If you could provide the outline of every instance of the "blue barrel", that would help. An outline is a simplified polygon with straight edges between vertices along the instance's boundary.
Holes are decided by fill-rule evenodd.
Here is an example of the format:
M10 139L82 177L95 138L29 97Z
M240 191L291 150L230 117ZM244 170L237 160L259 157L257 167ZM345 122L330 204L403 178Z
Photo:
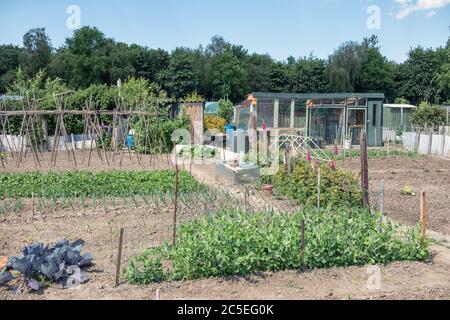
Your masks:
M227 143L226 141L227 147L230 147L232 143L235 130L236 130L236 127L234 125L230 124L229 124L224 127L226 133L226 137Z
M126 143L127 147L130 149L134 149L134 136L132 134L128 134L127 136Z

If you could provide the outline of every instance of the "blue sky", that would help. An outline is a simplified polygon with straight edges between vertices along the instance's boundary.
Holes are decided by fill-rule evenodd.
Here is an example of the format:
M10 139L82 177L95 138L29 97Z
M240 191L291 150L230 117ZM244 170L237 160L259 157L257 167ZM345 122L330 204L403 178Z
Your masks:
M426 47L436 47L445 44L449 36L450 14L450 0L256 0L108 0L39 0L0 0L0 44L21 44L23 34L28 30L35 27L45 27L55 47L60 47L73 32L66 27L66 22L70 15L66 13L68 5L77 5L81 11L81 25L96 26L108 36L125 43L136 43L154 48L162 48L170 51L178 46L195 47L209 43L212 36L216 34L220 35L230 42L242 45L251 52L268 53L278 60L283 60L291 55L297 57L308 55L312 52L318 57L325 58L345 40L359 40L374 33L379 36L383 53L390 59L401 62L406 59L406 55L410 48L419 45ZM367 12L370 5L380 9L381 29L368 29L367 22L375 11Z

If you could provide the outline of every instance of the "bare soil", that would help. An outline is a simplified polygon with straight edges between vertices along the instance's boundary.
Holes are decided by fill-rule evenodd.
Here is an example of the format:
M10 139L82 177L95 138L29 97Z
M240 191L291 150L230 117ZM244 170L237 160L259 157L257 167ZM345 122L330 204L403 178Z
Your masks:
M426 191L428 212L427 219L427 228L450 236L450 159L435 157L398 158L382 158L369 160L369 173L372 202L379 208L379 198L381 186L381 180L384 180L385 188L384 214L401 223L412 226L417 225L420 221L420 195L422 191ZM338 166L348 168L358 172L360 167L360 163L358 158L339 162ZM412 196L401 195L405 186L410 186L416 194Z
M12 256L20 253L24 245L33 241L53 243L63 238L74 240L82 237L86 242L85 250L94 253L96 265L88 270L90 281L77 289L63 290L51 285L38 294L26 293L14 295L10 287L0 287L0 299L23 299L28 300L53 299L156 299L156 289L160 289L160 299L402 299L450 299L450 242L435 243L432 247L433 257L428 263L408 262L398 262L381 267L381 288L374 290L368 289L369 274L366 266L315 270L304 272L290 271L275 273L266 273L245 277L214 278L196 281L167 282L145 286L133 286L122 280L118 288L114 287L118 234L119 227L125 228L124 254L122 266L127 266L131 255L149 247L158 246L171 239L173 206L168 205L164 207L139 203L137 208L130 205L117 205L115 209L100 205L96 207L58 210L45 213L33 212L28 202L25 209L19 214L10 212L0 217L0 256ZM380 179L386 179L386 214L396 220L412 226L418 222L418 208L419 198L402 196L401 191L405 185L411 185L418 195L421 189L428 191L430 208L429 223L430 229L450 234L449 213L450 162L436 158L421 158L415 159L398 158L373 160L369 162L373 190L378 187ZM346 160L345 166L357 171L358 159ZM103 167L88 166L93 170L104 170ZM201 181L201 172L194 175ZM139 169L130 163L129 169ZM204 180L212 180L210 175Z

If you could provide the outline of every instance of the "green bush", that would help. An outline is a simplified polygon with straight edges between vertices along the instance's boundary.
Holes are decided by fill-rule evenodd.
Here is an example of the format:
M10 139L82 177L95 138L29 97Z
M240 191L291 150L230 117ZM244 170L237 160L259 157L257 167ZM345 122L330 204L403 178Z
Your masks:
M128 196L138 194L149 195L157 193L168 193L173 192L174 186L175 172L172 170L164 171L108 171L96 173L82 171L59 173L50 172L50 173L31 172L25 173L0 173L0 198L27 198L33 195L37 197L59 197L100 196ZM179 176L179 192L198 190L203 187L188 172L180 171Z
M346 209L317 211L307 208L304 212L293 214L269 214L263 213L251 214L222 212L215 216L194 221L178 227L177 244L174 248L167 245L162 248L146 250L141 254L133 257L129 266L125 272L126 279L132 284L147 284L154 281L171 280L189 280L219 276L244 275L267 271L297 270L301 267L309 269L372 264L384 264L395 261L424 260L429 256L427 240L422 243L419 228L403 231L392 222L381 222L380 216L373 216L363 209L350 210ZM300 229L301 221L305 221L305 247L303 257L301 253L301 240ZM167 261L171 268L163 269L163 261Z
M318 173L317 166L314 166L315 162L309 162L305 160L295 160L292 164L292 170L291 177L287 176L285 168L283 166L273 179L274 191L277 196L285 196L297 200L299 204L307 206L316 206L317 202L317 191ZM360 186L358 176L349 171L340 169L336 170L331 170L327 162L321 165L321 194L320 201L321 207L335 206L348 207L357 207L361 205L363 195Z

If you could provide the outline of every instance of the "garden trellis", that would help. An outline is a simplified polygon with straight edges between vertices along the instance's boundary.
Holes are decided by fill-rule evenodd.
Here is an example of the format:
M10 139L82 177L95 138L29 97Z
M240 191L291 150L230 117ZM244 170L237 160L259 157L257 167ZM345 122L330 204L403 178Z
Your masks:
M158 100L153 111L145 102L138 108L127 108L118 98L114 110L95 110L92 99L86 102L81 110L66 109L66 99L61 95L54 95L55 106L54 110L42 110L38 108L35 100L21 101L12 108L8 106L5 101L0 101L0 166L4 169L12 169L31 164L26 163L25 159L32 158L36 169L40 169L44 166L50 168L55 168L61 153L65 153L70 166L75 169L82 167L90 167L94 157L108 167L122 167L125 157L132 163L142 168L157 166L157 161L165 162L170 165L169 149L170 143L162 132L162 119L166 117L160 109ZM67 125L75 121L83 127L77 132L70 132ZM136 139L134 135L130 138L128 132L135 132L138 125L142 138ZM54 130L53 137L48 134L50 125Z

